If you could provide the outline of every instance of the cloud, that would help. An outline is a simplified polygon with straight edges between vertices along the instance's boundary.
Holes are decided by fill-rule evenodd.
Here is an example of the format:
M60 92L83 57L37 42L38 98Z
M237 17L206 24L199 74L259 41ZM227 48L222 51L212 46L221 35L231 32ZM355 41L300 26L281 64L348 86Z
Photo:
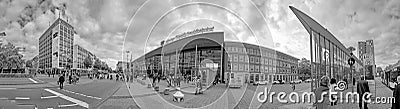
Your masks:
M298 20L289 9L288 6L293 6L301 10L310 16L330 31L340 41L346 46L352 46L357 48L357 42L370 39L373 39L375 43L376 62L377 66L386 66L391 63L395 63L400 58L398 54L400 54L398 39L400 28L400 24L398 24L400 16L400 1L396 0L379 1L373 0L350 0L352 1L344 0L298 0L294 1L284 0L254 0L255 4L259 7L267 18L270 25L271 33L274 39L274 42L279 44L276 49L295 56L299 58L304 57L309 58L309 36Z
M225 31L227 39L262 45L294 56L298 58L309 57L309 35L287 6L293 6L305 12L320 23L330 31L346 46L352 46L357 48L357 41L371 39L375 40L376 65L381 66L393 63L400 58L399 42L400 26L399 22L400 16L400 1L396 0L379 1L371 0L354 0L350 1L342 0L255 0L249 1L245 0L229 1L221 0L217 1L211 0L201 1L208 3L215 4L224 8L207 5L191 5L174 10L163 18L156 26L149 37L150 29L160 17L169 10L192 1L131 0L80 0L76 1L52 0L33 0L23 1L16 0L12 1L0 1L0 31L7 31L7 40L19 46L25 46L27 50L26 57L30 58L37 54L38 38L58 16L56 9L66 9L65 14L61 12L75 28L77 33L75 37L76 43L88 49L106 62L111 66L115 67L116 62L123 59L124 51L131 50L134 59L159 46L160 41L167 38L169 34L173 35L203 27L214 26L216 30ZM236 16L228 11L232 11L240 17Z

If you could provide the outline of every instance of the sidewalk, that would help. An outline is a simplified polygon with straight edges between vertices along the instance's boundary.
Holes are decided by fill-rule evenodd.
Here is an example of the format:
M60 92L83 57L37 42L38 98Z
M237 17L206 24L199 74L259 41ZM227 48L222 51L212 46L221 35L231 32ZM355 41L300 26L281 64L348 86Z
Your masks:
M124 100L119 102L130 102L135 101L137 108L150 109L156 109L163 108L167 109L186 108L202 108L207 109L211 108L226 109L231 108L239 101L240 97L237 96L240 95L245 91L241 89L227 90L226 85L222 84L217 85L210 89L199 95L189 94L185 94L183 102L176 102L172 101L172 95L177 91L174 87L169 93L169 95L165 95L161 93L166 87L167 83L164 81L160 81L160 84L158 85L160 88L159 93L152 88L148 88L147 84L151 82L148 80L141 82L137 82L136 79L133 83L127 82L128 86L122 86L120 90L119 90L108 100L100 107L106 107L114 101L115 102L122 99ZM190 89L192 86L182 84L182 89ZM124 108L128 106L125 105L120 108ZM141 83L146 82L143 84Z
M374 92L376 93L376 97L392 97L392 93L393 93L391 89L383 84L378 79L374 81L376 86L374 87L371 87L370 85L370 89L375 91L375 87L376 87L376 91L373 92L371 91L373 94ZM359 109L358 105L360 104L356 103L345 103L345 98L341 98L343 99L343 103L337 103L339 104L331 107L333 109ZM312 109L316 108L311 105L313 104L293 104L291 105L287 105L279 107L279 108L286 109ZM387 109L391 107L391 103L377 104L371 103L373 104L368 104L368 108L373 109ZM354 91L354 92L358 91L355 89L357 89L356 85L353 88L352 86L352 84L350 84L349 89L348 89L342 92L345 94L345 93ZM374 101L374 100L375 99L371 100Z

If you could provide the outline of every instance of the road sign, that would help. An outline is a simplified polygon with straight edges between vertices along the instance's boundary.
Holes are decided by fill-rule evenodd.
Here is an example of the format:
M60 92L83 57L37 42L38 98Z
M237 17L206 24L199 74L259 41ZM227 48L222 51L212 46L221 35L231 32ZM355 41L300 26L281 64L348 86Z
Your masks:
M354 65L355 61L355 59L351 57L351 58L348 59L348 63L350 66Z

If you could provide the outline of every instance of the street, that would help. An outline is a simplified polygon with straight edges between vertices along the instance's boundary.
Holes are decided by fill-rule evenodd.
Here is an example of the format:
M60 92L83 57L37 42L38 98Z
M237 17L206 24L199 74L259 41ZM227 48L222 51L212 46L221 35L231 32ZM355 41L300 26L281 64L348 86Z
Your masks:
M34 78L1 79L0 92L0 108L4 108L7 109L12 108L31 109L35 107L38 109L55 109L62 108L75 109L94 108L107 109L112 108L116 109L125 108L133 109L146 108L152 109L161 107L170 108L233 108L237 109L248 108L269 108L292 109L312 108L312 104L308 103L278 103L276 97L274 98L272 103L268 102L262 103L257 100L257 93L264 91L264 87L271 87L270 92L280 93L279 92L292 93L292 86L289 84L271 84L255 86L253 85L247 85L241 88L226 88L226 85L221 84L214 86L206 91L204 94L198 95L191 94L190 92L185 93L185 101L180 103L172 101L172 95L177 91L170 91L170 95L164 95L160 92L167 87L161 87L159 92L155 91L151 88L148 88L146 84L151 82L148 80L144 80L145 84L140 84L139 80L132 82L124 82L112 80L103 80L91 79L83 77L78 84L66 84L65 89L61 90L58 87L56 83L57 77L54 78L43 75L39 75ZM392 91L380 82L379 78L374 81L376 82L376 96L383 97L392 97ZM296 89L293 91L301 93L310 91L310 83L301 83L296 85ZM337 109L351 108L357 109L359 104L339 104L333 107ZM369 104L369 108L390 108L391 104ZM183 88L182 91L189 89L187 88ZM371 90L375 87L370 87Z
M60 90L56 82L58 77L53 78L43 75L39 75L35 79L24 78L13 81L11 81L15 84L4 84L0 85L0 97L2 102L0 104L0 108L6 108L4 109L15 108L27 108L31 109L36 106L38 109L53 108L70 108L74 109L89 108L93 106L99 105L101 101L111 95L123 82L117 82L110 80L92 80L83 77L80 81L80 83L74 85L70 84L65 84L64 90Z

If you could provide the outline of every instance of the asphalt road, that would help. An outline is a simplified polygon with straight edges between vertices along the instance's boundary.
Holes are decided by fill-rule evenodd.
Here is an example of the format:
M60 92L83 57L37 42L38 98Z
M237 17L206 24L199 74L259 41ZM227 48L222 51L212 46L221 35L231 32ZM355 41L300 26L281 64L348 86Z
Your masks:
M19 83L19 84L0 85L0 108L6 108L4 109L15 108L27 108L32 109L32 107L36 107L39 109L47 109L52 108L54 109L59 108L78 109L89 108L100 104L104 100L111 95L121 86L122 82L118 82L110 80L85 80L85 78L81 81L86 81L81 83L71 85L67 84L61 91L56 84L57 78L47 77L38 77L31 80L27 78L22 79L20 78L12 82ZM32 81L30 83L26 81Z

